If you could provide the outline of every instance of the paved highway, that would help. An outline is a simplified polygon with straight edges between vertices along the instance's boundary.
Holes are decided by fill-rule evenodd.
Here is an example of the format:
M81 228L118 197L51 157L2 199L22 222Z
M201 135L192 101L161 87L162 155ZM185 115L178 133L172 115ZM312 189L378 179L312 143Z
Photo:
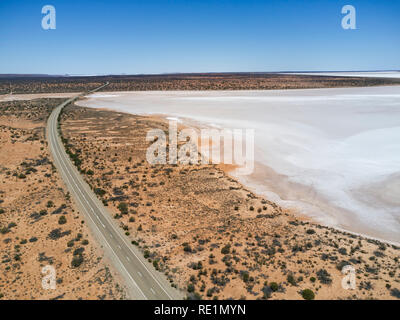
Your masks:
M150 300L166 300L183 299L182 293L171 287L163 274L156 271L152 265L144 258L142 254L135 246L131 244L128 238L115 223L110 214L93 192L89 186L84 180L69 158L65 150L57 130L59 113L67 105L86 94L81 94L67 100L53 110L48 120L46 133L49 146L53 159L54 165L58 170L73 199L83 214L86 222L107 256L121 276L128 291L129 298L133 299ZM106 84L88 93L92 93L109 84Z

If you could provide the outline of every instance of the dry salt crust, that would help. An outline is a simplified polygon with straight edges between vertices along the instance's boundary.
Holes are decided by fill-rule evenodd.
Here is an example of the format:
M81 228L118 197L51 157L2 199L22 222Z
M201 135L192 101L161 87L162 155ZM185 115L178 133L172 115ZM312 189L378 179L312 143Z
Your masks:
M47 93L27 94L10 94L0 95L0 102L9 101L31 100L42 98L69 98L78 95L79 93L74 92L72 93Z
M297 73L291 73L289 74L303 75L324 76L335 76L354 77L364 77L385 78L400 78L400 71L390 71L382 72L384 71L380 72L319 72Z
M287 208L295 209L321 223L368 236L396 243L400 243L400 86L382 87L260 91L212 91L126 92L93 94L78 104L82 106L111 109L136 114L162 114L179 119L185 123L211 125L223 128L246 128L255 129L255 154L256 166L253 175L239 176L239 180L261 194Z

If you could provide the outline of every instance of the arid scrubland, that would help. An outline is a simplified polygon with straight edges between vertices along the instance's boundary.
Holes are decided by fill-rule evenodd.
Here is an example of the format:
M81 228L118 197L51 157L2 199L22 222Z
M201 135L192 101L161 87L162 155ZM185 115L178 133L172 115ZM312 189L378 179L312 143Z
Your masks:
M61 129L68 152L94 191L107 207L133 245L140 247L145 257L153 263L154 267L168 277L172 285L186 291L189 298L218 299L400 299L400 280L399 247L322 226L281 208L268 200L258 196L230 177L224 168L213 165L184 166L180 165L149 165L146 161L146 150L150 143L145 141L148 129L160 128L167 132L167 124L162 118L137 116L103 110L68 106L61 117ZM342 267L351 265L355 271L355 289L347 290L342 288Z
M364 87L382 85L400 85L400 79L348 77L285 74L263 73L197 73L195 74L174 74L152 75L101 76L81 77L39 76L0 76L0 94L15 94L38 93L73 92L82 92L96 88L107 82L111 83L103 90L110 91L139 91L158 90L162 91L169 90L256 90L322 88L347 87Z
M47 118L54 107L66 99L40 99L31 101L0 102L0 175L1 179L0 190L0 295L1 299L120 299L126 297L122 285L118 283L112 271L104 260L101 250L95 242L83 221L83 217L77 211L61 181L60 177L53 165L47 147L45 132ZM42 268L46 266L55 267L56 290L45 290L42 286L42 280L48 273L42 273Z

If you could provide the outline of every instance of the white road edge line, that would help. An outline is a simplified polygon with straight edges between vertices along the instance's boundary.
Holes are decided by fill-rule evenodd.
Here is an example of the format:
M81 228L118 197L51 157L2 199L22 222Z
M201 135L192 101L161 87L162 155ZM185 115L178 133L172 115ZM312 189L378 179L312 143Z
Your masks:
M127 248L137 259L141 264L148 272L149 274L153 279L165 293L172 301L173 299L163 286L156 278L151 271L142 261L131 248L127 243L124 237L119 237L122 242L124 242ZM68 171L68 173L76 186L78 190L82 195L83 198L88 204L91 207L88 201L82 191L80 187L78 187L71 174ZM90 200L94 203L92 204L96 206L96 202L92 197L92 195L88 193ZM111 223L109 223L116 233L118 236L118 230L116 230L114 225ZM63 163L65 167L67 167L64 162L64 161L61 156L60 160L63 162ZM55 126L56 137L57 136L58 137L57 131ZM55 146L59 147L56 143ZM58 149L60 155L62 154L61 153ZM98 207L97 210L98 208L101 213L101 211ZM54 130L54 125L53 128Z
M99 229L96 224L90 216L89 214L88 216L96 227L107 245L113 253L116 258L120 261L120 264L123 268L132 281L144 298L144 299L148 300L146 296L143 292L129 273L118 256L109 244L107 240ZM73 179L71 175L68 171L66 166L61 157L60 158L58 162L60 163L60 167L64 173L68 180ZM80 198L79 195L77 198L83 207L84 207L83 203ZM61 156L61 154L57 148L54 148L55 152L56 150ZM80 187L77 187L78 189L81 193L84 198L83 194L79 188ZM49 137L53 139L53 143L54 143L54 137ZM65 169L61 166L65 165ZM69 178L67 174L66 174L67 172L70 176ZM54 144L53 147L57 145L55 144ZM76 185L75 181L74 184Z
M57 151L60 156L59 163L60 163L66 177L73 182L77 189L80 193L85 201L93 212L94 212L93 208L90 204L86 197L83 193L81 189L76 183L74 178L68 170L61 153L59 149L60 147L56 140L60 140L58 136L57 127L57 118L51 125L53 136L49 133L53 143L54 144L53 149ZM125 243L125 245L128 249L137 259L141 264L148 272L153 279L160 287L166 294L170 299L173 299L165 289L161 283L157 280L153 274L148 268L141 260L131 248L129 245L128 246L125 238L120 236L120 240ZM76 98L86 94L82 94L74 98L67 100L61 107L59 106L60 110L58 113L61 111L64 106L76 99ZM101 212L101 211L97 206L96 201L92 197L91 193L87 193L94 206ZM115 228L113 224L109 222L110 226L115 231L117 235L119 235ZM52 113L53 118L55 117L55 113ZM103 238L108 242L102 233ZM65 170L62 166L64 164ZM104 224L101 225L105 228ZM121 263L123 262L119 259ZM92 221L94 222L89 215ZM69 178L67 174L70 176ZM81 200L79 199L82 204Z
M54 136L54 130L56 133L56 137L58 137L57 130L57 126L54 126L53 119L55 117L55 113L52 113L51 116L52 117L50 126L52 130L48 133L51 143L51 148L55 154L59 153L60 159L56 159L54 156L54 160L60 164L60 168L64 174L64 175L70 182L72 181L76 186L76 184L71 174L68 172L67 167L63 161L61 152L57 148L58 145L55 137ZM94 225L98 230L104 240L104 241L114 255L120 262L121 265L134 284L145 299L148 299L143 292L129 273L118 256L116 254L111 247L101 231L98 228L96 224L90 216L89 214L88 216L92 221ZM88 204L90 206L79 187L77 185L77 188L80 192L82 194L83 198ZM78 201L81 203L82 207L85 207L82 202L79 196L77 196ZM70 102L75 99L70 99L62 105L64 106ZM72 192L78 195L73 189ZM65 170L63 167L64 164Z

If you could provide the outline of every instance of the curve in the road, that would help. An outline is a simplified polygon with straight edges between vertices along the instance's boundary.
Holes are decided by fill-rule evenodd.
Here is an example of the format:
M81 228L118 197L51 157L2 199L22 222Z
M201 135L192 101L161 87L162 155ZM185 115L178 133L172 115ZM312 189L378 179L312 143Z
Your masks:
M66 105L87 94L81 94L69 99L54 109L48 120L47 129L47 138L54 163L59 172L72 197L85 217L91 230L97 239L103 246L105 252L108 256L125 281L129 296L136 299L164 300L177 299L181 299L182 295L176 290L171 287L162 274L158 272L146 261L141 253L134 247L129 242L126 237L113 221L110 214L88 185L84 180L69 158L65 150L57 130L58 118L62 110ZM88 93L92 93L103 88L106 84Z

